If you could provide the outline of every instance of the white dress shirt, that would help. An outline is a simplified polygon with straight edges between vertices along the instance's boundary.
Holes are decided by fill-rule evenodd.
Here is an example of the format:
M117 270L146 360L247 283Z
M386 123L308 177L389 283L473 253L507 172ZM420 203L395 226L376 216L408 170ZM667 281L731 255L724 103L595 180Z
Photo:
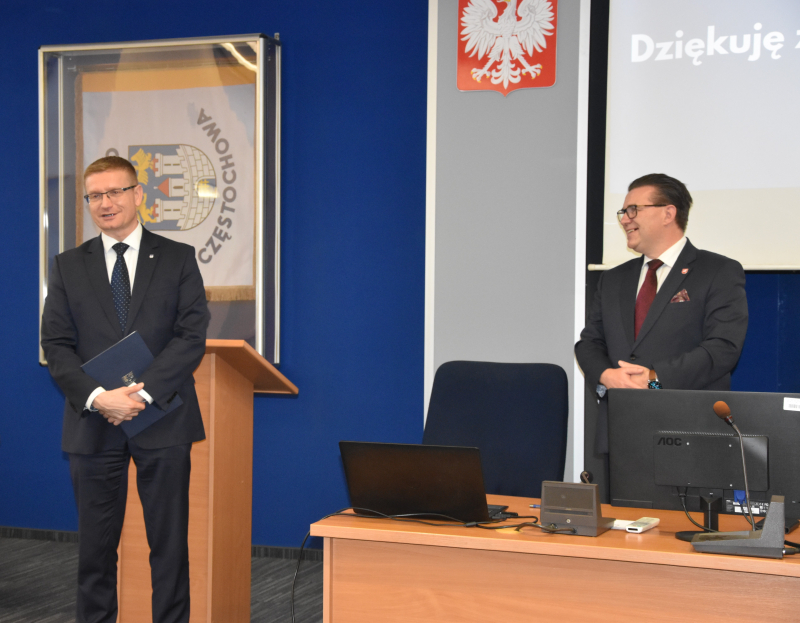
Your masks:
M142 230L142 225L139 223L134 231L121 242L128 245L128 248L123 255L128 270L131 292L132 294L138 259L138 254L141 246ZM106 264L109 283L111 283L112 276L117 257L117 253L112 247L120 241L118 241L102 232L101 239L104 249L104 256ZM107 391L102 387L97 387L90 395L87 400L85 408L92 411L97 411L92 406L94 399L101 393ZM137 393L149 403L152 404L153 398L143 389Z
M122 242L129 247L123 255L128 271L131 289L132 293L135 277L139 250L141 246L142 231L143 231L142 225L139 223L134 231L127 237ZM117 253L112 247L119 242L105 233L101 233L101 238L103 245L109 283L111 283L112 276L117 257Z
M656 270L657 286L656 291L658 291L676 262L680 254L683 250L688 239L684 236L659 256L659 258L652 258L645 255L643 264L641 270L637 291L637 295L643 284L648 270L647 264L653 259L659 259L664 263Z

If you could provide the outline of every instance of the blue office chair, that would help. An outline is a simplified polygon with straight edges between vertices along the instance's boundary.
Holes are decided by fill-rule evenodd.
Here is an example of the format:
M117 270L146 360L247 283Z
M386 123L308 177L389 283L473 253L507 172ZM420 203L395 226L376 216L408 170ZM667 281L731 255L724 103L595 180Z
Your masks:
M422 444L479 447L487 493L527 497L541 497L541 481L546 480L563 481L566 451L568 418L568 383L565 370L554 364L453 361L441 365L435 375Z

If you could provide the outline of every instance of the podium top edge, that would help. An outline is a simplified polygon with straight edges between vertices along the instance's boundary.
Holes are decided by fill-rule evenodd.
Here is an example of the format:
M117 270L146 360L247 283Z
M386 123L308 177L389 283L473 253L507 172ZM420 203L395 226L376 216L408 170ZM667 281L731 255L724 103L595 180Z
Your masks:
M244 340L208 339L206 343L206 355L215 355L219 356L252 382L256 393L299 394L298 388L286 377Z

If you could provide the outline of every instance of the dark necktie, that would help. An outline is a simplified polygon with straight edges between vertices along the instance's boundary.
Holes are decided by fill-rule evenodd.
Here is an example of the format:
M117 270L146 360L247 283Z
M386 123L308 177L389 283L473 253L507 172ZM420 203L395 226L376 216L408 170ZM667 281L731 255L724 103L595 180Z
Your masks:
M636 339L641 328L644 323L657 291L657 279L656 272L659 267L663 265L662 260L656 259L648 262L648 270L641 288L636 299L635 310L635 316L634 339Z
M114 304L123 333L126 327L128 311L131 298L131 291L129 275L126 263L123 256L129 245L119 242L112 247L117 254L117 258L112 272L111 285Z

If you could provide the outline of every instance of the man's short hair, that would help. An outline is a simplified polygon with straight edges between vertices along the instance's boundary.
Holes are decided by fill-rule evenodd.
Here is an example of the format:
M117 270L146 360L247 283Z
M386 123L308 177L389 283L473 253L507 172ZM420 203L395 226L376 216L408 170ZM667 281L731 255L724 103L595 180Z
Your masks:
M665 174L655 173L642 176L629 184L628 191L645 186L653 186L656 190L657 194L653 202L673 205L677 208L676 219L677 225L685 232L688 222L688 216L693 200L686 186L680 181Z
M136 171L131 162L124 158L117 156L106 156L95 161L87 167L84 173L84 183L88 176L98 173L114 170L122 170L127 171L134 182L138 180Z

